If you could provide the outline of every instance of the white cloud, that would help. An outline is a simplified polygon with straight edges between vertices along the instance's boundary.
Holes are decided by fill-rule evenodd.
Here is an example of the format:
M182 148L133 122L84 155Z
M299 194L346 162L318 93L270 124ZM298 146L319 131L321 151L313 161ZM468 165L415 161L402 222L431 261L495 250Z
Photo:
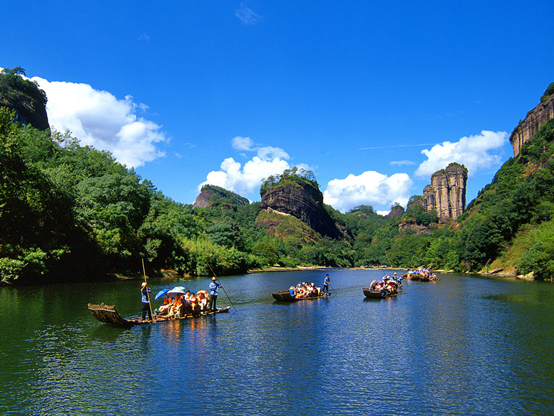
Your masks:
M391 160L390 165L396 166L409 165L414 165L415 163L415 162L407 160L403 160L399 161L392 161Z
M463 164L468 168L469 176L473 176L479 169L488 169L492 166L499 165L502 159L500 154L495 154L490 151L501 149L506 143L509 135L505 132L495 132L483 130L480 135L476 135L467 137L462 137L458 142L452 143L447 141L432 147L431 150L425 149L421 153L427 156L427 160L422 163L415 172L416 176L421 177L428 177L437 171L444 168L453 162Z
M406 206L410 196L410 189L413 183L409 176L404 173L395 174L389 177L374 171L367 171L358 176L351 174L344 179L335 179L329 182L324 193L324 197L325 203L332 206L339 211L344 212L359 205L369 205L383 207L389 207L396 202Z
M239 9L235 12L235 16L240 19L243 24L248 25L253 25L260 21L261 17L251 10L245 2L241 2Z
M263 147L257 150L257 155L243 165L232 158L228 158L223 161L221 165L221 170L210 172L207 176L207 180L198 186L199 191L203 185L208 184L219 186L244 196L259 191L262 180L272 175L277 175L282 173L285 169L289 169L291 165L286 161L291 158L283 149L272 147ZM233 138L233 145L236 143Z
M48 96L47 110L50 126L60 131L70 130L74 136L80 140L82 145L90 145L97 149L110 151L119 162L130 167L137 167L165 155L154 144L167 141L165 135L160 131L161 126L136 115L137 109L145 111L148 107L143 104L135 104L132 97L128 95L122 100L117 98L109 92L96 90L89 85L65 82L51 82L35 76L32 80L36 81Z
M238 150L251 151L254 144L253 140L249 137L245 137L237 136L232 139L232 147L236 150Z

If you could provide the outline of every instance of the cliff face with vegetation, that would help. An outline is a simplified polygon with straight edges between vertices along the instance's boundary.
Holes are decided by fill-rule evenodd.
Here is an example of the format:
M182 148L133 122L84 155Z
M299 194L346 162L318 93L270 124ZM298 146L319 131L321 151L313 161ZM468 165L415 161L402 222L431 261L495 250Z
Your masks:
M46 110L46 96L43 90L39 89L37 84L21 77L20 75L24 75L24 69L17 68L12 70L4 69L0 75L0 106L15 110L16 116L16 121L23 125L28 124L39 130L46 130L50 128Z
M327 236L333 238L339 238L341 234L335 223L325 209L323 201L323 195L320 190L308 183L300 181L295 183L288 183L281 186L272 187L263 192L260 208L266 210L270 213L277 213L294 216L310 226L314 230L323 236Z
M208 208L234 209L238 206L249 205L249 200L235 193L213 185L206 185L201 188L200 193L193 204L193 207L205 208L210 207Z
M554 96L547 90L540 103L528 113L524 120L515 128L510 137L510 141L512 145L514 153L514 156L518 156L524 143L528 142L539 130L539 127L554 117Z
M455 220L461 216L465 210L466 202L467 169L462 165L455 163L451 163L446 169L435 172L431 178L431 184L424 187L424 194L420 201L424 208L429 212L433 210L437 212L438 217L442 220Z

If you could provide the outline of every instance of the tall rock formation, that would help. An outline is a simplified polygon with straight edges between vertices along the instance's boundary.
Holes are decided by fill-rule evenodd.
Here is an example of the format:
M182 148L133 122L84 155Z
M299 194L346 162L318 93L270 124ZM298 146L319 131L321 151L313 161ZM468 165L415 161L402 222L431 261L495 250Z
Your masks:
M50 129L46 109L46 104L47 100L45 92L40 89L36 83L23 78L24 72L20 67L14 70L3 70L0 74L0 106L15 110L16 114L16 121L22 124L28 124L37 129L42 130Z
M455 220L462 215L465 210L466 202L467 168L457 163L452 163L446 169L435 172L431 178L431 184L424 187L424 195L418 202L428 211L436 210L438 217L442 220L450 219Z
M299 181L295 183L287 183L283 185L268 188L263 194L261 202L260 209L271 212L294 216L310 226L314 230L324 236L341 239L342 235L337 226L325 209L323 201L323 195L320 190L308 183L303 181Z
M28 124L37 129L42 130L46 130L50 128L45 105L15 91L11 97L4 96L0 94L0 106L1 106L16 110L16 121L23 125Z
M528 113L524 120L520 122L518 126L515 128L510 137L510 141L512 145L514 153L514 156L518 156L524 143L530 140L539 129L541 125L554 117L554 95L550 95L541 101L535 108L528 112Z

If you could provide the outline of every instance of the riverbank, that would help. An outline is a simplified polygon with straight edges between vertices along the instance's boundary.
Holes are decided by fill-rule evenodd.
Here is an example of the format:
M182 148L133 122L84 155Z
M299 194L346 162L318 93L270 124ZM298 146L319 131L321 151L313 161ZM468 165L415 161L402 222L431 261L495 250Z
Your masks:
M312 266L308 267L298 267L294 268L280 267L273 267L262 269L251 269L246 272L250 274L255 273L263 273L268 272L266 273L275 272L286 272L295 271L318 270L326 270L331 269L331 267L321 266Z

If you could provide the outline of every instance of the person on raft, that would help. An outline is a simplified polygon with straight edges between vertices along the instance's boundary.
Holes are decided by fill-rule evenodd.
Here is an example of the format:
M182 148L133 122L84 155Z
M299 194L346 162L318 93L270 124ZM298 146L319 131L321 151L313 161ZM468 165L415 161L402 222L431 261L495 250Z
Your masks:
M328 295L329 291L330 279L329 274L326 274L326 276L324 280L323 288L322 289L322 293L327 293Z
M151 321L153 320L152 315L149 299L149 294L151 291L146 282L143 282L141 286L141 290L142 312L142 320L144 321L146 317L147 313L149 317L150 322Z
M163 304L164 305L160 306L156 313L160 315L168 315L173 305L174 301L173 297L168 293L164 299Z
M295 287L290 287L289 291L293 297L298 298L305 298L316 297L321 294L320 288L315 286L313 282L309 284L306 282L301 282Z
M209 309L214 312L217 310L216 305L218 293L218 289L223 286L218 282L216 280L216 276L212 277L212 281L209 286L210 293L209 296Z

